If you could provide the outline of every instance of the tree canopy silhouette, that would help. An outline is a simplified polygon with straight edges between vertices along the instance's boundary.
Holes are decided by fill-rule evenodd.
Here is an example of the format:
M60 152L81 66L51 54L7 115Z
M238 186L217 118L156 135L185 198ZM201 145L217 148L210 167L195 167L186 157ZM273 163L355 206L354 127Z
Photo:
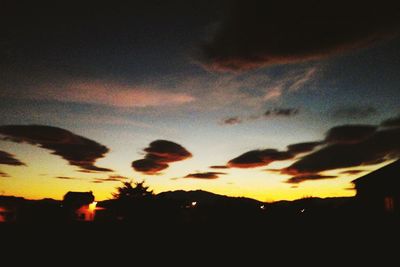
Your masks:
M148 198L153 196L154 194L152 190L149 190L149 187L145 185L145 181L140 182L126 181L128 182L123 182L122 186L116 188L118 192L112 194L113 198L119 200L130 200Z

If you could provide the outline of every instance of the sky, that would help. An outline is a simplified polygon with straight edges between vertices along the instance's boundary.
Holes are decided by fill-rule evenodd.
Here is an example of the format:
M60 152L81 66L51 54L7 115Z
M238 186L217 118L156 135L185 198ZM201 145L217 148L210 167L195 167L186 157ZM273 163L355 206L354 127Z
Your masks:
M145 181L156 193L171 190L203 190L231 196L243 196L265 201L289 200L312 196L317 197L351 196L355 194L351 181L398 159L400 155L400 9L388 3L354 5L331 1L302 1L298 3L253 0L217 1L145 1L141 3L75 4L66 0L52 4L40 2L19 4L16 0L2 3L0 17L0 194L21 196L32 199L50 198L61 199L67 191L93 191L97 200L108 199L122 181Z

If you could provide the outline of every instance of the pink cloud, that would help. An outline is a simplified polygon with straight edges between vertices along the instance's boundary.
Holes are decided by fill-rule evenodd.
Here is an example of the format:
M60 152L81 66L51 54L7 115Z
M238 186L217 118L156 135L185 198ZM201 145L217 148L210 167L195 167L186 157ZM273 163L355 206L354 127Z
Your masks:
M129 108L130 107L168 106L185 104L194 101L194 97L186 93L172 92L166 90L162 90L154 88L139 87L126 85L122 85L117 83L89 82L72 82L61 88L44 90L40 92L36 92L34 95L35 98L48 99L71 102L100 104L109 106Z

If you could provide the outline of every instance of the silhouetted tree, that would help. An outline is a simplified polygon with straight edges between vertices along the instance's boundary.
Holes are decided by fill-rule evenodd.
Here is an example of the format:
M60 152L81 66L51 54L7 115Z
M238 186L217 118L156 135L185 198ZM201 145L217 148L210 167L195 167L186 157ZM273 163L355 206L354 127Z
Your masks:
M131 181L127 181L129 182L123 182L122 186L116 188L117 192L112 194L113 198L119 200L131 200L151 197L154 195L152 190L149 190L149 187L145 185L145 181L132 183L134 182Z
M122 186L116 188L116 192L112 194L115 202L114 208L117 213L117 217L121 218L122 220L129 221L143 222L151 220L154 213L155 204L155 200L153 192L148 186L146 186L144 181L138 182L129 181L127 182L123 182Z

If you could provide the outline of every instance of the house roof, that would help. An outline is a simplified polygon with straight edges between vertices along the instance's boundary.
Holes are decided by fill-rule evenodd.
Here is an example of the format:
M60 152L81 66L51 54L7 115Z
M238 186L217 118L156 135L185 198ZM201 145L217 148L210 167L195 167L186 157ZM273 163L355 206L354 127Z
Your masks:
M398 180L400 183L400 160L396 161L370 173L354 180L351 182L357 185L368 184L376 183L385 182L393 180Z
M64 197L64 203L68 203L81 205L85 205L89 204L93 202L95 198L92 192L91 191L87 192L76 192L70 191L66 193Z

